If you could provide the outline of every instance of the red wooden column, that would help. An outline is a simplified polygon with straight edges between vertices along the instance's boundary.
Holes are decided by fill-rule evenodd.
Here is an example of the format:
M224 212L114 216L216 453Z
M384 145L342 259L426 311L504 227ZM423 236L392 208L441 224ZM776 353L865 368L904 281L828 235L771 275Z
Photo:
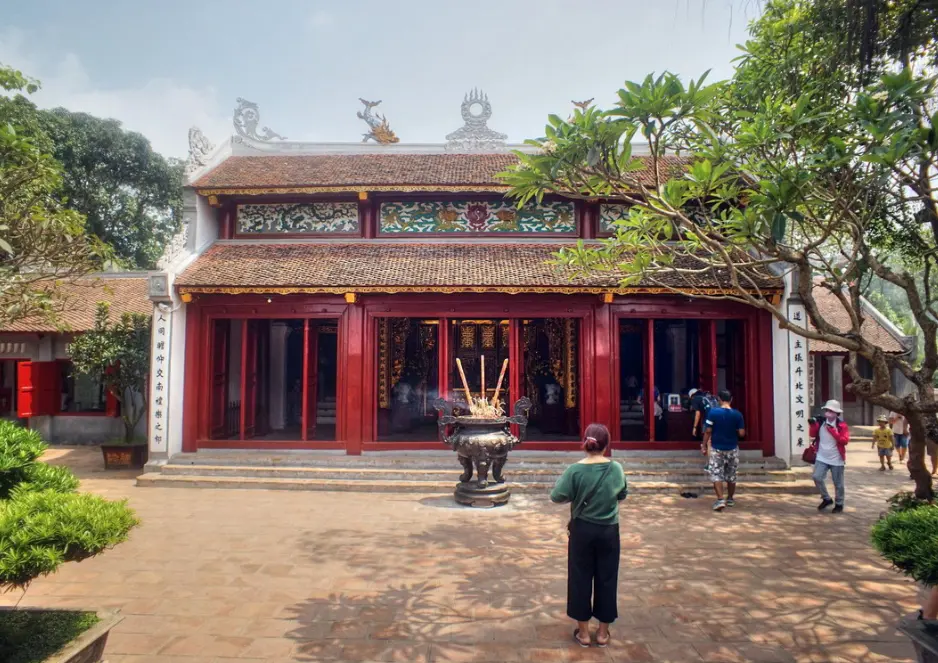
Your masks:
M248 354L249 338L248 340L249 328L248 319L241 320L241 360L240 383L240 414L239 439L243 441L245 437L247 407L248 391L248 381L247 377L248 369L247 364L249 355ZM304 426L305 424L305 410L304 412Z
M649 441L655 441L655 407L654 409L655 398L654 394L655 388L654 341L654 320L649 318L646 322L645 345L645 350L647 359L646 364L646 373L644 382L645 406L645 411L648 421Z
M309 400L307 396L307 392L309 384L309 350L310 328L310 319L304 319L303 338L302 386L301 401L301 440L306 441L307 437L309 410Z
M206 436L210 425L210 377L211 349L209 345L210 334L206 328L204 335L201 328L201 311L197 305L189 303L186 308L186 339L185 356L183 429L182 451L187 452L197 451L197 440L202 429Z
M514 415L514 404L521 396L521 369L522 359L521 336L521 320L512 317L509 321L509 389L510 393L506 410L510 416ZM513 425L511 429L513 434L518 435L518 427Z
M612 439L618 441L622 435L619 423L619 410L615 390L614 344L618 341L610 304L604 303L594 308L593 315L593 357L581 361L581 366L588 364L592 366L593 387L592 392L592 414L584 407L588 403L581 402L581 424L586 422L582 420L587 418L606 425L610 430Z
M758 356L754 358L753 364L758 366L760 387L759 392L760 396L758 402L750 406L760 409L762 426L761 435L764 456L775 456L774 397L774 372L776 365L773 359L773 338L774 320L770 313L759 311L756 316L753 327L758 329L756 344Z
M358 304L356 295L350 294L345 296L348 303L345 314L346 336L347 342L344 349L346 356L343 364L346 368L345 387L343 395L345 399L344 410L346 417L345 433L346 451L347 455L361 455L362 451L364 416L373 417L375 404L371 400L364 402L365 382L373 377L364 375L365 353L374 351L373 338L369 340L366 330L365 310Z
M439 397L445 400L450 400L449 391L449 346L450 342L449 325L449 318L439 318L437 339L438 355L438 387Z

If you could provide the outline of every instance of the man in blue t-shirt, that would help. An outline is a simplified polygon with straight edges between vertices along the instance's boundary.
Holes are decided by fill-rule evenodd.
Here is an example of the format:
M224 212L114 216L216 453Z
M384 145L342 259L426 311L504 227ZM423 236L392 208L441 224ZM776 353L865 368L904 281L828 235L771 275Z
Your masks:
M704 439L701 452L709 456L707 470L713 483L717 499L712 508L716 511L723 511L725 507L735 506L734 498L739 460L738 453L739 441L746 433L742 414L731 406L732 395L725 389L718 392L719 406L708 411L706 417ZM723 482L727 483L727 499L723 498Z

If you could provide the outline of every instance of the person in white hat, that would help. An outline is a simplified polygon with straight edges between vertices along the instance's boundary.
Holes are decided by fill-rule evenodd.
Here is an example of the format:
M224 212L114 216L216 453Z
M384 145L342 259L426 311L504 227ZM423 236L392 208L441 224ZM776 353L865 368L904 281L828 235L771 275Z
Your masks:
M849 441L849 428L842 418L843 410L838 400L828 400L822 408L822 415L811 421L809 431L814 440L814 445L817 453L813 478L822 498L817 510L823 511L833 503L833 513L843 512L845 498L844 475L846 456L846 446ZM826 486L826 477L830 471L835 489L835 499L831 499Z

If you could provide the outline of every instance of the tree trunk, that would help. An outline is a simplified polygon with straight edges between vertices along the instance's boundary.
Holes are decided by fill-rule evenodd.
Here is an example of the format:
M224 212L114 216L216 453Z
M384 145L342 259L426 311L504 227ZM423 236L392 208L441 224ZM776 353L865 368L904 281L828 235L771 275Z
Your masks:
M915 494L919 499L930 500L935 496L933 489L930 471L926 466L926 456L927 444L938 444L938 420L934 414L926 414L916 411L911 411L906 414L909 423L910 431L909 453L907 466L915 482Z

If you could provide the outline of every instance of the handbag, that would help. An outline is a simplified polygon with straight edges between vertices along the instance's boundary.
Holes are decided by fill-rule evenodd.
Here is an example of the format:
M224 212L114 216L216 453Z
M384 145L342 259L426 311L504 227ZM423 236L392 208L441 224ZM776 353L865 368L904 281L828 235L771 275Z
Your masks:
M602 483L611 466L613 461L610 460L606 467L603 471L593 488L576 510L572 513L567 525L567 532L568 536L571 534L573 522L580 514L583 509L595 495L599 487Z
M812 464L816 464L817 454L818 448L817 443L813 443L805 449L802 455L802 459L805 463Z

